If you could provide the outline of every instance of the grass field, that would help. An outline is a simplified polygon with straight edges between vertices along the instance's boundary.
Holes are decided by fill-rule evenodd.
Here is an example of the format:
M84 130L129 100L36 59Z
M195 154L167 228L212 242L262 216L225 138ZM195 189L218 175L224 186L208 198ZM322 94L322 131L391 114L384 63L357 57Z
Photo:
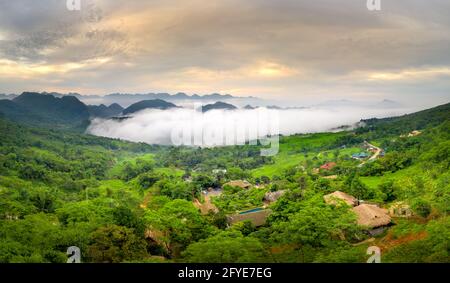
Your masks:
M415 167L409 167L409 168L397 171L393 173L385 173L384 175L380 176L360 177L361 181L367 186L371 188L376 188L380 184L385 181L390 180L394 180L398 181L405 180L405 179L410 180L411 178L418 169Z
M330 161L335 158L336 150L324 150L329 146L333 145L337 139L345 133L317 133L319 134L299 135L295 135L287 137L282 137L280 141L280 151L274 158L274 163L266 165L256 169L252 170L251 174L255 177L265 176L272 177L276 175L281 175L282 172L293 167L298 166L308 160L313 160L320 162L325 162ZM361 149L356 147L348 148L339 149L339 156L349 155L361 151Z

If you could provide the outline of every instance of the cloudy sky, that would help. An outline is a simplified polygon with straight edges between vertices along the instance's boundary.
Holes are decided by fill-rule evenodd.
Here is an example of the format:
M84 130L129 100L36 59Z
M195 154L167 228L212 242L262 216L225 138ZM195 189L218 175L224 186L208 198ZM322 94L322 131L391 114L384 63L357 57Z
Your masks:
M65 0L0 0L0 93L19 93L23 91L54 91L87 94L167 92L172 93L182 91L189 94L228 93L239 96L256 96L261 98L312 101L332 99L389 99L426 105L448 102L450 94L450 0L381 0L381 11L368 11L365 0L244 0L219 0L215 1L193 0L130 0L126 1L106 0L81 0L81 11L68 11Z

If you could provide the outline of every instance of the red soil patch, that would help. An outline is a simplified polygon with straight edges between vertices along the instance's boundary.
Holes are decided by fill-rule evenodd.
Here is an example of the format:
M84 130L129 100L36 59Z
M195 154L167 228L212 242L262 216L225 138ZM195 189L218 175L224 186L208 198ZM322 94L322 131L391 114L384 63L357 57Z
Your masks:
M380 240L377 246L379 246L382 251L386 251L391 249L397 246L405 244L414 241L425 239L428 235L426 231L424 231L414 234L409 234L405 236L397 238L394 238L390 232L387 236Z

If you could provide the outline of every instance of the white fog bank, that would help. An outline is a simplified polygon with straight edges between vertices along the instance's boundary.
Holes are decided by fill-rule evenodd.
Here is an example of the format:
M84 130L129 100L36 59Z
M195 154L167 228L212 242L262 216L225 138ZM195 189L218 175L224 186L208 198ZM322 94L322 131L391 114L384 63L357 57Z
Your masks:
M134 114L129 119L115 120L94 119L86 132L94 135L113 138L117 138L130 141L169 145L189 144L186 140L192 141L196 145L205 145L205 142L198 144L198 137L207 138L207 146L244 143L242 139L249 140L275 134L289 135L300 133L310 133L330 131L344 125L354 125L362 119L395 116L408 113L406 109L390 109L356 108L352 107L339 109L321 108L314 108L281 110L267 109L263 108L250 110L241 109L232 111L222 110L214 110L203 113L193 109L181 108L166 110L145 110Z

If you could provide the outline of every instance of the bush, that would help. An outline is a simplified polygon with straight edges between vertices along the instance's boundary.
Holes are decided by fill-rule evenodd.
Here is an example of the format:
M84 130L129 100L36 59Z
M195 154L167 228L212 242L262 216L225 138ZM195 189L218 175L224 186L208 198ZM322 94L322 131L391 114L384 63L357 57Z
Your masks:
M431 206L429 203L422 199L418 199L412 203L412 208L415 212L417 214L425 218L428 217L431 212Z

